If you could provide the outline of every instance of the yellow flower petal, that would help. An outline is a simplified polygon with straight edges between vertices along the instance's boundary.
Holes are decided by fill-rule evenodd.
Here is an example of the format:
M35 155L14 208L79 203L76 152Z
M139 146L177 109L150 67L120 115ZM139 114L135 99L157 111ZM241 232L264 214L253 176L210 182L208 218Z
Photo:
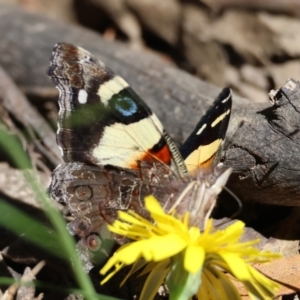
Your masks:
M171 257L175 255L181 251L186 247L186 242L179 236L174 234L170 234L162 237L158 237L156 236L144 242L146 242L143 248L143 256L146 260L151 261L149 260L159 261Z
M204 269L202 275L202 283L197 293L198 299L213 300L220 300L218 299L217 299L214 291L215 287L213 286L211 281L209 279L210 277L209 270Z
M198 273L200 269L202 269L205 258L205 251L202 247L190 245L186 249L184 259L184 268L189 272L194 273Z
M120 286L123 286L129 277L136 272L141 269L148 264L145 260L141 259L139 260L137 260L132 266L130 270L120 284Z
M222 289L222 297L217 299L239 300L241 300L241 297L238 292L236 288L231 281L230 278L217 268L212 265L209 266L206 266L208 267L204 269L203 279L206 276L210 277L210 276L206 274L211 273L211 276L214 276L221 285L221 288L219 285L219 289ZM200 298L201 292L205 287L203 281L203 286L202 284L200 288L198 294L197 292L198 298L198 299L206 299L205 297L201 298Z
M150 196L145 197L145 206L147 210L151 213L159 215L165 215L165 213L161 206L154 196L150 195Z
M216 275L212 273L210 269L205 270L205 274L208 280L212 286L213 287L211 290L212 297L215 299L227 299L226 295L224 292L222 284L218 277L214 276Z
M219 254L220 256L225 262L228 266L232 273L238 280L243 281L251 280L251 274L250 274L246 264L243 259L242 259L238 256L234 254L225 252L220 252Z
M139 220L136 216L131 215L132 212L129 211L128 213L123 211L119 211L118 214L118 215L120 219L133 225L138 225L144 227L145 227L145 223L147 224L149 222L149 224L152 228L153 225L147 220L139 216ZM124 223L127 225L129 224Z
M188 232L189 233L189 237L191 241L196 241L201 235L199 229L200 228L192 227L191 227Z
M146 300L153 299L155 296L160 286L161 286L169 271L169 260L164 260L156 264L155 268L151 271L144 285L139 299L142 300Z
M110 274L105 277L105 279L100 282L100 285L103 285L104 284L119 271L124 265L125 264L116 264L115 266L115 270L110 273ZM102 274L101 271L100 273Z
M273 299L275 295L275 292L279 290L280 286L280 285L273 281L269 279L260 273L254 268L250 266L248 266L250 272L253 278L252 282L248 283L245 283L246 286L250 294L254 295L256 298L258 297L266 299ZM253 283L252 285L250 284Z

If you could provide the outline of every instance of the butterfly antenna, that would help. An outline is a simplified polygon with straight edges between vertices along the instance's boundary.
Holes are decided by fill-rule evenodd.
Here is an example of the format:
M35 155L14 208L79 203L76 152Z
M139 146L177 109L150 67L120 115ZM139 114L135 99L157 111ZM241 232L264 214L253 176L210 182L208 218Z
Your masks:
M242 205L243 206L241 201L238 197L238 196L233 193L230 189L225 186L223 186L223 189L227 191L226 192L230 194L236 201L239 207L237 211L229 217L231 218L229 219L234 219L235 217L239 215L242 209ZM230 221L226 220L222 222L217 225L219 227L223 225L224 225Z
M239 215L242 209L242 205L243 206L241 201L238 196L233 193L230 189L225 186L222 188L227 191L226 192L230 194L236 201L238 205L239 208L238 209L230 218L232 219L236 217L238 215Z

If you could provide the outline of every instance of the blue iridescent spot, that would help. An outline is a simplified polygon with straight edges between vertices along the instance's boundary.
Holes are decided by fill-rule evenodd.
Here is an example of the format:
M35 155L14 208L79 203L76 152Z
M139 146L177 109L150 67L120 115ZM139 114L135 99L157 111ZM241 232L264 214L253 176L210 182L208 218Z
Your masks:
M124 96L122 97L118 97L116 103L115 102L115 107L122 115L126 116L130 116L136 113L138 109L137 105L131 98Z

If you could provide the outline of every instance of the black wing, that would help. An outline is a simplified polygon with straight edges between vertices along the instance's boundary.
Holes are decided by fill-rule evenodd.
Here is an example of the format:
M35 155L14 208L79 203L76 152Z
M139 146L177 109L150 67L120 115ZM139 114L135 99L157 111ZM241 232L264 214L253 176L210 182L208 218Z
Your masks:
M200 120L196 127L181 148L180 151L184 159L186 165L189 172L192 172L200 168L204 168L212 166L215 162L224 140L229 122L231 110L232 100L231 90L228 88L224 88L214 102L213 105Z

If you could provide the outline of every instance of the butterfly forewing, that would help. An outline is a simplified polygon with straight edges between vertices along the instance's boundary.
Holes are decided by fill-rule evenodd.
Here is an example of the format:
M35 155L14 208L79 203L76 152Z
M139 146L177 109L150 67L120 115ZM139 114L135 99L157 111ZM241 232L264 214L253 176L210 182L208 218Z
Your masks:
M187 169L177 148L169 138L161 123L149 108L121 77L116 75L92 54L81 48L68 44L61 43L56 45L53 52L48 73L57 86L60 92L59 103L60 107L57 138L65 162L77 161L97 165L108 165L137 170L141 161L148 161L152 163L160 163L162 167L169 167L177 176L187 176Z
M190 173L200 168L205 168L213 166L218 160L218 155L224 141L229 122L232 102L231 90L228 88L224 88L214 102L212 106L200 120L194 130L183 145L180 150L188 170Z

